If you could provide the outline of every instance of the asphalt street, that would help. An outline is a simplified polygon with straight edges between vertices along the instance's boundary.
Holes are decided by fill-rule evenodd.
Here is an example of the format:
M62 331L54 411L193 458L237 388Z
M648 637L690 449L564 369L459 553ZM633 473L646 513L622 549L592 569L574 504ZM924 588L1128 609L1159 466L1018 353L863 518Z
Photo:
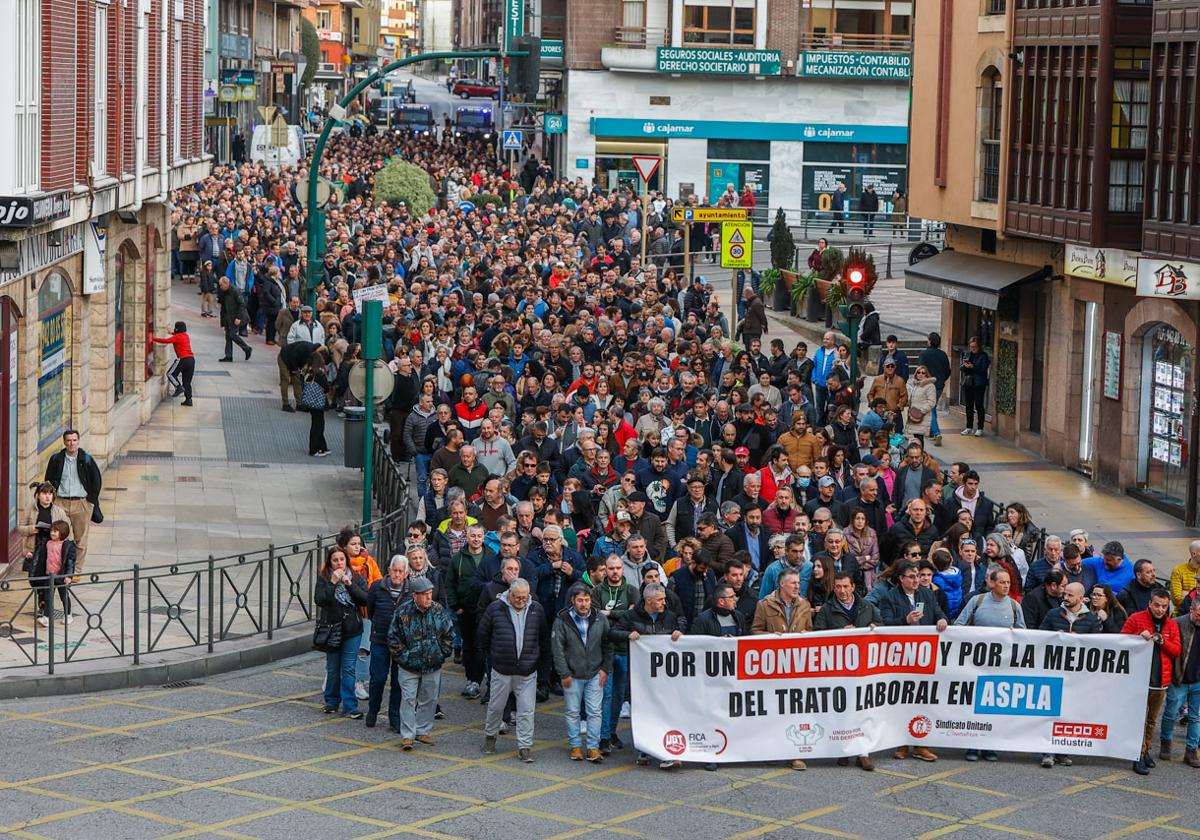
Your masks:
M434 728L435 745L404 753L392 732L321 714L323 657L314 653L265 667L214 677L200 684L0 703L0 836L27 838L383 838L387 837L480 838L794 838L814 836L845 838L1137 838L1200 837L1200 808L1195 793L1200 774L1176 762L1163 763L1146 779L1133 775L1127 762L1085 759L1068 768L1040 769L1032 756L1002 754L998 763L967 764L949 750L933 765L879 756L875 773L815 760L806 773L768 764L725 767L713 773L691 766L672 772L637 766L628 747L597 766L567 760L561 699L538 706L534 765L517 762L513 739L502 736L497 755L481 755L483 706L460 698L461 669L448 669L441 692L447 718Z

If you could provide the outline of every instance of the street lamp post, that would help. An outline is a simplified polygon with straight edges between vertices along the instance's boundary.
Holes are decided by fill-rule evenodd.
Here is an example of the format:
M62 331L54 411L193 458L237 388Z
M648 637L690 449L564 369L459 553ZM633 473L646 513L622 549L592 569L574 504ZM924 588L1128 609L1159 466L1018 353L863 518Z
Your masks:
M348 107L360 93L380 79L402 67L420 62L462 58L499 58L503 55L498 51L433 52L393 61L358 83L330 111L315 145L309 166L307 188L307 272L306 277L308 302L315 308L318 265L318 253L324 249L325 215L317 206L317 187L319 179L319 167L328 138L335 123L344 118ZM371 360L366 379L366 425L364 439L363 523L371 521L371 490L373 479L373 386L374 360L381 357L382 304L377 301L366 301L363 310L364 359ZM513 56L525 56L526 52L509 52Z
M334 124L345 117L347 109L357 96L381 78L403 67L421 62L463 58L501 58L501 51L481 51L452 51L427 53L393 61L368 76L353 87L330 111L330 118L326 120L316 142L310 163L306 188L307 202L307 271L306 278L308 303L315 307L315 291L317 284L319 251L323 250L324 234L324 214L317 206L317 186L319 178L319 168L323 153ZM509 53L509 55L524 55L524 53Z

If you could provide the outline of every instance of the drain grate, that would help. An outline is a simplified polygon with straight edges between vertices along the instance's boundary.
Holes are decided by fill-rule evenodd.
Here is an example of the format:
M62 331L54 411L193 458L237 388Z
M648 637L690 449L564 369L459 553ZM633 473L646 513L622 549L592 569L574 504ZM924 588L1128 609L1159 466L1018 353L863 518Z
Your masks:
M240 465L242 468L251 469L268 469L270 465L257 463L253 464L248 463L244 463Z
M144 450L130 449L125 454L126 457L137 458L155 459L174 458L174 452L167 450Z
M231 372L227 370L198 370L194 372L194 376L198 377L202 376L219 377L231 377Z
M143 611L146 614L165 616L171 615L172 607L160 605L150 607ZM196 611L180 607L177 613L182 614L194 613Z
M160 688L165 689L181 689L202 686L204 683L188 680L184 680L161 685Z

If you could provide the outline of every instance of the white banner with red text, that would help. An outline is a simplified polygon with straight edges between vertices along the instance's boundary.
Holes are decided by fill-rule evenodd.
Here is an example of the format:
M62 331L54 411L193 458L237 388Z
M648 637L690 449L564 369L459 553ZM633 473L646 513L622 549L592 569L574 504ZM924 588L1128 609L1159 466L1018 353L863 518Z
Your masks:
M738 638L645 636L631 644L632 729L637 749L661 759L711 763L856 756L903 745L1136 758L1140 753L1153 644L1137 636L1064 634L1039 631L952 627L941 633L925 627L891 627L790 635L764 635Z

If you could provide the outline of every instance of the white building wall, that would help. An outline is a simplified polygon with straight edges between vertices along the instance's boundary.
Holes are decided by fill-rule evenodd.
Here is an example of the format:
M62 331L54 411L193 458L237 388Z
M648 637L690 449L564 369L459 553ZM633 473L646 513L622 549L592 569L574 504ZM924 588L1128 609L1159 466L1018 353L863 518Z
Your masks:
M624 72L569 70L566 87L568 121L566 174L591 180L596 138L591 133L590 118L739 122L749 126L777 123L807 123L841 125L905 127L908 123L908 94L906 85L782 77L762 79ZM772 141L770 204L798 207L800 203L800 170L804 143L799 141ZM706 190L706 141L693 138L671 138L668 144L668 185L674 194L680 181L695 183L698 194ZM670 105L649 105L650 96L670 96ZM576 168L576 160L587 158L588 169ZM754 131L747 131L744 138L755 139Z

